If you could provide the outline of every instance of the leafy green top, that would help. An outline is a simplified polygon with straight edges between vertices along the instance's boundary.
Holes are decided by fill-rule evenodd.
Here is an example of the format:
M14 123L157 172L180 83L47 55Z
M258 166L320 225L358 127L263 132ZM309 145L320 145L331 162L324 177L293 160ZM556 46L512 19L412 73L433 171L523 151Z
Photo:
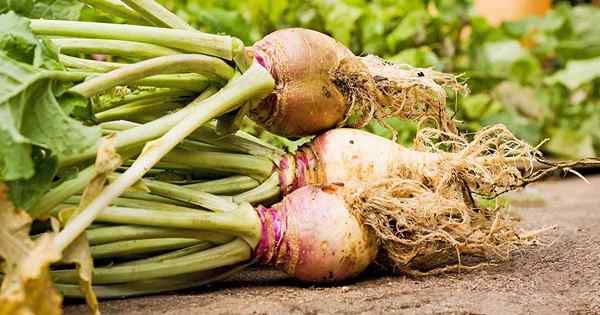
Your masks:
M48 188L56 172L56 161L72 154L76 154L96 144L100 136L99 127L89 127L69 116L69 107L65 108L61 101L61 96L65 96L65 84L58 79L63 68L58 59L58 53L48 40L35 36L29 26L29 20L11 12L0 15L0 121L0 181L9 182L11 197L18 207L28 208L38 196Z

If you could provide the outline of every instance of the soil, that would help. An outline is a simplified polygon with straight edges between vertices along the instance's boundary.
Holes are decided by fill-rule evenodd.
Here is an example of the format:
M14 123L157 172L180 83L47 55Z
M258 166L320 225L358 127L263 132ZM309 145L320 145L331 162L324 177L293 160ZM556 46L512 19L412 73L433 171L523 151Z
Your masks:
M557 224L558 228L545 233L538 244L515 253L511 261L473 271L416 278L399 275L391 276L373 270L352 282L333 286L309 286L301 284L274 270L252 269L221 283L207 287L168 294L101 302L102 314L306 314L544 314L600 314L600 175L588 176L591 185L576 178L549 181L535 185L512 198L522 220L521 228L537 229ZM65 307L65 314L84 314L87 307L77 301Z

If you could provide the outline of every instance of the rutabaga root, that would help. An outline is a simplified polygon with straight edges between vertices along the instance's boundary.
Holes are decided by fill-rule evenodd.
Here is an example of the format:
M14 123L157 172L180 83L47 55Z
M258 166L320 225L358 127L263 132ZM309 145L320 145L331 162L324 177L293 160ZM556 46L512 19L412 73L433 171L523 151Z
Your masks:
M373 118L385 125L384 119L388 117L397 117L419 121L433 120L438 128L451 132L456 132L456 128L445 107L446 97L445 86L460 92L466 92L466 87L457 81L455 76L436 72L429 69L419 69L408 66L393 64L373 56L358 57L340 43L328 36L315 31L297 28L291 28L273 32L255 44L253 50L254 58L270 72L276 82L276 88L266 99L253 105L249 112L250 118L275 134L296 137L319 133L338 126L362 127Z
M486 264L482 263L471 265L463 262L463 256L505 260L509 258L512 251L531 242L531 239L522 239L516 231L512 219L498 208L494 209L475 207L464 200L459 192L448 190L449 194L434 190L416 179L389 178L348 196L348 204L358 218L376 234L380 245L379 263L404 273L416 275L437 273L462 268L468 269Z
M438 72L430 69L415 68L405 64L396 64L372 55L359 58L375 81L378 89L385 99L384 106L378 106L373 112L376 120L385 125L384 119L388 117L398 117L404 119L416 121L420 124L433 123L438 129L456 134L458 129L446 109L446 88L452 90L457 94L468 94L468 89L465 84L459 82L455 75Z
M509 258L512 251L531 242L531 237L522 235L517 232L512 218L498 206L492 209L479 206L473 198L472 193L487 198L495 198L501 193L521 187L533 173L533 165L542 155L537 149L515 138L504 126L496 125L483 130L476 134L471 142L453 134L434 129L424 129L418 134L415 144L417 150L436 154L436 159L426 163L402 167L385 179L369 184L349 195L347 201L357 217L377 235L381 246L381 259L384 265L390 265L399 271L412 274L435 273L461 268L470 269L480 265L464 265L463 256L505 260Z
M542 154L538 149L515 137L504 125L498 124L483 129L475 134L470 142L463 136L453 134L430 128L424 128L418 133L414 142L415 150L437 154L440 158L433 164L429 165L421 182L429 182L428 186L437 191L442 192L446 189L454 190L461 186L468 195L472 193L488 199L494 198L503 193L524 186L534 173L534 166L542 159Z

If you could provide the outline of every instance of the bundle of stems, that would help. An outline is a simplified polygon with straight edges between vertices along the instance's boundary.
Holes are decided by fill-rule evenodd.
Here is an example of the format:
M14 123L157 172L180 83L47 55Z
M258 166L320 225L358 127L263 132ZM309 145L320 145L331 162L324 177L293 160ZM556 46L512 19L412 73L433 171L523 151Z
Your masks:
M474 255L487 256L493 248L513 248L524 243L499 210L479 211L470 198L472 191L489 197L503 189L514 189L530 182L518 167L539 159L538 150L515 139L504 127L489 128L472 144L460 142L450 119L444 118L445 94L437 83L444 82L458 88L455 78L430 71L413 76L412 68L398 68L373 57L359 59L337 46L331 56L345 57L320 91L344 103L328 114L327 129L361 116L382 119L406 109L403 118L437 118L457 149L443 152L434 143L421 152L411 151L384 139L352 129L338 129L324 134L297 152L286 152L242 131L223 133L222 122L238 123L251 109L277 131L296 136L306 124L298 122L293 130L280 124L298 109L282 110L285 97L300 96L281 89L283 85L273 75L282 60L264 60L272 52L264 45L256 47L265 54L254 57L238 38L199 32L152 0L84 0L88 4L129 20L132 25L50 20L30 20L34 33L47 36L61 50L60 59L66 70L47 72L47 77L74 83L67 93L89 99L90 122L99 126L110 141L110 148L120 154L120 166L108 176L94 162L106 148L100 144L58 160L61 171L78 170L60 179L27 211L34 219L58 218L63 227L51 241L60 253L85 234L94 263L91 281L98 296L107 298L142 295L196 286L216 281L257 261L278 266L295 277L309 281L339 281L355 275L376 259L379 247L393 267L403 270L425 255L467 248ZM65 296L86 296L78 287L79 274L65 262L56 262L50 276ZM450 227L463 238L437 238L433 245L421 240L407 240L400 229L406 217L415 221L414 235L421 233L428 237ZM86 197L86 190L100 175L109 182L89 201ZM425 203L441 226L426 226L432 218L423 219L417 211ZM389 181L368 187L363 184L400 175L410 177L407 181ZM318 257L316 246L331 246L331 251ZM282 119L278 123L261 116L266 111ZM380 74L377 82L363 73ZM106 56L105 60L92 59L92 53ZM352 99L352 105L344 109L346 97ZM52 229L42 226L36 234ZM429 113L417 104L436 111ZM471 215L478 226L470 225Z

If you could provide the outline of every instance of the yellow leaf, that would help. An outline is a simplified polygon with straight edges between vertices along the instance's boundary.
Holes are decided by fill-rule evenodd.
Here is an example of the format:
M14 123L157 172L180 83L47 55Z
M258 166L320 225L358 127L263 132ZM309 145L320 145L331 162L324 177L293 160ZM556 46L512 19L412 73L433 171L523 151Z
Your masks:
M27 213L14 207L7 197L7 188L4 183L0 183L0 231L0 255L5 261L4 271L5 275L0 290L0 315L40 314L47 315L61 314L62 297L52 285L49 269L50 264L60 259L60 251L56 249L53 243L53 233L46 233L40 236L35 242L30 239L29 234L31 219Z
M97 174L86 187L84 191L78 208L65 209L58 214L62 222L66 222L77 214L94 200L102 191L107 181L107 176L115 170L121 165L122 161L121 157L117 153L113 144L114 140L114 136L104 138L98 150L95 165ZM98 302L92 286L92 279L93 261L86 235L82 234L65 250L63 261L76 264L79 286L85 297L90 313L96 315L100 314L98 306Z

